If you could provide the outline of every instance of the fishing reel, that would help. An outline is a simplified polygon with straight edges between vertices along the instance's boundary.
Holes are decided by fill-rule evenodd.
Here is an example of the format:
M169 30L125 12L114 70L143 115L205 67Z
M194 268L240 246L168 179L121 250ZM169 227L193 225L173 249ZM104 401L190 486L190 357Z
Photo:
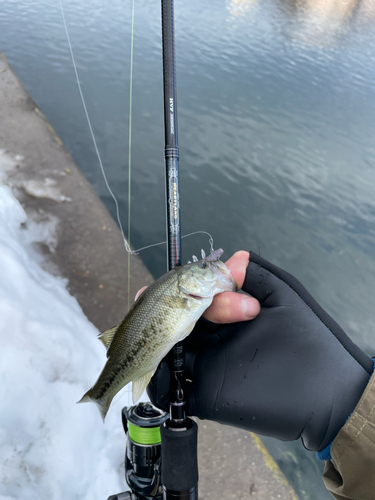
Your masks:
M125 492L115 495L110 496L107 500L162 500L163 496L161 481L161 444L160 427L167 419L169 415L155 407L150 403L139 403L138 405L128 408L124 407L122 411L122 421L125 433L127 437L127 444L125 454L125 479L132 492Z

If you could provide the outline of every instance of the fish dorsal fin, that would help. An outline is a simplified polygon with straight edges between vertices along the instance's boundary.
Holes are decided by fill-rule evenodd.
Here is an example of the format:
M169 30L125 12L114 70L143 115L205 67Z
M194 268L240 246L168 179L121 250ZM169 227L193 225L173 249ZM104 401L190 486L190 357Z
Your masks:
M107 350L110 346L114 336L119 326L120 325L117 325L113 327L104 332L103 332L98 335L98 339L103 343Z
M154 371L148 373L141 377L133 381L132 388L132 394L133 404L136 404L145 390L154 373L155 373L155 369Z

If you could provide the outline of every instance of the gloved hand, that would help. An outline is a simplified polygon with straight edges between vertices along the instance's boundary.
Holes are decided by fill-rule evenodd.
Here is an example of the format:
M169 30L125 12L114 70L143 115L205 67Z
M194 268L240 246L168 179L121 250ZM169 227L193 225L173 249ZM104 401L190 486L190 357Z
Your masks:
M186 394L188 414L285 440L294 440L301 437L304 445L308 450L321 451L332 441L357 404L373 371L373 361L354 344L340 327L319 305L294 277L252 252L242 289L260 301L261 307L260 315L251 321L228 324L216 324L201 318L192 333L185 341L186 355ZM147 388L149 397L156 406L169 410L169 367L164 359Z

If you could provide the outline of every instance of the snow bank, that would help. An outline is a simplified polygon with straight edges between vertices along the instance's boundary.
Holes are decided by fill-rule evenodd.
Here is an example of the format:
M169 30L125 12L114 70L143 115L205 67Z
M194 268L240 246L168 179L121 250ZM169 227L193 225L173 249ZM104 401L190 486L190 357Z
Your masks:
M112 404L104 425L95 404L76 405L76 401L92 386L105 362L105 349L95 337L99 333L82 312L75 298L69 295L63 279L54 277L40 268L24 242L35 238L25 238L23 226L27 218L22 208L6 186L0 186L0 378L0 500L20 499L25 500L75 500L106 500L108 496L126 490L123 472L123 464L125 440L120 417L121 408L131 401L125 392Z

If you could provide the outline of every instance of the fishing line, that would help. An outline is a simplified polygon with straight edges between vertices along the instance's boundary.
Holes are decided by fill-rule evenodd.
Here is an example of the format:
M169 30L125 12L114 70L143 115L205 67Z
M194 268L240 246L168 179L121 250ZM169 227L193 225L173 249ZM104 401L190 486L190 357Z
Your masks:
M213 238L210 233L209 233L205 231L196 231L191 233L181 236L181 239L197 234L205 234L210 237L209 238L210 247L211 253L214 252L213 242ZM166 245L167 241L163 241L163 242L152 244L138 249L133 251L136 255L137 254L141 251L154 247L162 245Z
M132 7L132 20L131 29L130 72L130 80L129 103L129 125L128 148L129 155L128 158L128 235L129 249L130 247L130 227L131 218L130 220L131 208L131 150L132 114L132 105L133 83L133 58L134 36L134 20L135 4L135 0L133 0ZM128 271L127 275L128 291L128 311L130 308L130 254L128 251Z
M72 46L67 26L62 0L60 0L60 5L63 22L66 36L69 48L78 88L81 100L88 125L93 143L103 177L107 188L115 203L117 220L123 237L125 249L129 254L133 253L127 240L126 240L121 222L119 211L119 206L116 198L110 187L106 176L101 158L89 116L86 105L81 86L79 79L77 67L75 60ZM133 22L134 20L134 0L133 1ZM129 131L129 140L130 142L131 135ZM131 118L129 118L130 122L131 124ZM132 67L131 69L131 75L132 73ZM129 198L129 204L130 202L130 196ZM133 37L133 31L132 34ZM133 42L132 45L133 48ZM131 59L132 62L132 56Z
M130 255L135 255L144 250L154 247L167 244L166 241L145 246L136 250L132 250L130 246L131 201L131 166L132 112L133 76L134 27L135 0L133 0L132 5L131 38L130 63L130 80L129 103L129 114L128 161L128 237L126 239L120 217L119 205L116 197L110 187L99 151L89 116L79 78L78 71L70 38L67 25L62 0L60 0L60 6L64 28L70 52L72 63L81 100L84 111L91 136L103 178L107 188L115 204L117 221L124 241L124 245L128 255L128 269L130 269ZM206 234L209 238L211 252L214 252L213 241L211 234L205 231L196 231L180 237L185 238L197 234ZM130 273L128 270L128 299L130 296Z
M131 191L131 155L132 103L132 90L133 68L134 12L134 0L133 0L132 13L131 48L130 76L129 115L129 136L128 140L129 146L128 169L128 241L126 239L121 221L118 201L111 189L108 182L100 155L88 112L80 83L72 46L67 26L62 0L60 0L60 5L64 28L69 48L78 88L81 100L92 139L100 167L107 189L113 199L115 204L117 221L124 241L124 245L128 255L128 274L127 278L128 292L128 311L130 308L130 256L133 252L130 246L130 217L131 199L130 195ZM130 402L130 384L126 385L125 392L128 402Z

